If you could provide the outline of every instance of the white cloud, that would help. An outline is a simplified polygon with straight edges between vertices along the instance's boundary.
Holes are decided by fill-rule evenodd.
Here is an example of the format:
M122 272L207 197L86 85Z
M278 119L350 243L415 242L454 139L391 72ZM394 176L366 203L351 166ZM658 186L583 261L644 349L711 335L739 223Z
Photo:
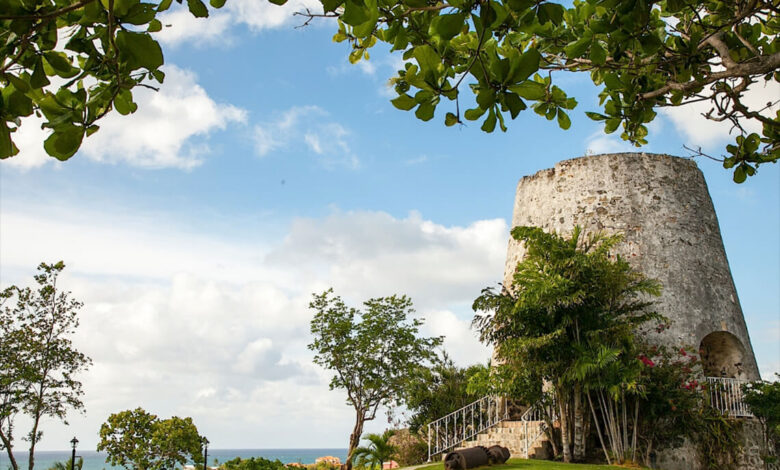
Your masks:
M226 34L234 20L229 11L222 10L212 11L208 18L195 18L184 6L162 13L159 18L164 26L162 30L155 34L155 39L166 45L175 45L187 42L197 44L212 43L220 41L229 41L230 36Z
M175 7L161 16L161 21L166 25L170 25L157 34L159 40L169 45L175 45L187 42L196 44L213 43L223 43L231 41L230 30L238 25L244 25L254 32L302 24L306 20L302 17L296 17L294 13L309 10L316 13L322 13L322 4L317 0L290 0L282 6L275 5L267 1L249 0L232 0L219 10L210 10L210 18L196 18L191 15L185 6ZM320 18L317 23L329 23L328 19Z
M101 130L86 140L81 151L87 157L97 161L112 162L125 162L132 165L149 168L162 168L169 167L189 169L199 165L202 161L202 157L208 150L208 145L201 138L216 130L223 130L231 123L242 123L246 121L246 111L234 106L216 103L197 82L194 73L170 65L165 67L166 79L159 92L136 87L134 98L139 110L127 117L114 113L101 120Z
M689 146L701 147L705 150L719 150L725 143L734 139L738 132L735 128L732 132L731 125L728 121L720 122L712 121L704 118L702 114L706 113L713 107L709 101L695 103L680 107L663 108L660 114L666 117L671 121L678 132L687 139ZM743 102L749 109L759 110L763 108L770 102L776 102L780 96L780 84L775 81L760 83L754 83L744 95ZM745 128L748 132L761 132L761 125L758 121L751 119L743 120ZM773 117L779 108L776 103L775 106L763 111L762 114Z
M255 150L258 156L264 157L272 153L299 149L303 148L317 155L321 163L327 166L345 166L353 168L359 167L359 160L352 150L350 144L350 132L343 125L329 120L329 113L317 106L297 106L289 109L278 115L276 119L256 125L254 129Z
M319 0L290 0L282 6L274 5L267 1L247 0L234 0L228 2L227 7L237 22L245 24L255 31L304 23L301 17L296 18L293 13L309 10L316 13L322 11L322 5Z
M586 150L586 154L599 154L608 153L631 152L637 151L636 147L627 141L622 140L618 132L611 134L604 134L602 127L598 130L589 136L585 143Z
M262 229L239 240L181 230L164 214L93 213L60 207L32 206L7 200L0 207L0 254L3 285L29 282L34 267L42 260L64 259L68 267L60 284L85 303L75 344L96 362L84 377L86 416L69 416L71 426L47 425L43 448L60 448L76 432L86 446L92 446L98 427L110 413L139 406L163 416L192 416L199 428L209 435L214 447L283 447L294 441L303 447L344 446L353 417L341 391L328 392L329 373L313 364L308 349L311 294L331 286L355 307L364 299L396 293L410 295L420 316L426 319L425 335L447 335L446 346L461 365L486 361L488 354L469 329L470 304L481 288L501 278L508 230L503 220L478 221L466 226L442 226L414 213L402 219L380 212L335 212L323 218L294 220L283 240L263 240Z
M423 154L417 157L405 160L404 164L409 166L422 164L428 162L429 159L428 156Z
M32 116L22 119L19 129L11 135L20 152L17 155L8 159L4 160L0 164L5 165L19 169L23 171L42 166L48 163L56 162L60 164L59 161L49 156L45 151L43 145L44 140L49 136L50 132L41 128L45 119Z
M426 333L432 336L444 336L443 348L456 363L463 365L477 363L476 358L480 358L484 364L490 356L492 349L479 342L470 326L470 320L461 319L452 312L444 310L433 310L426 313L426 322L425 329Z
M622 125L614 132L610 134L604 134L603 125L599 123L599 128L585 139L585 155L601 154L608 153L635 152L642 151L646 152L651 150L654 140L659 138L662 134L664 127L662 119L656 119L645 125L649 131L646 140L648 140L648 145L641 147L636 147L628 141L623 140L620 136L622 132Z
M362 60L354 64L345 61L341 62L339 66L329 66L325 69L327 73L332 76L336 76L343 75L352 71L357 70L369 76L375 76L378 66L384 65L384 62L379 62L375 59L369 60Z
M100 130L83 141L81 149L73 158L85 157L98 162L113 163L121 162L134 166L149 168L170 168L190 169L201 164L203 155L209 151L207 136L217 130L224 130L229 124L246 122L246 111L231 105L216 103L197 82L195 74L172 65L164 66L166 77L158 92L137 86L134 91L134 100L138 105L138 111L124 117L114 111L98 122ZM33 116L24 120L14 139L20 150L19 155L4 161L7 165L25 170L38 167L57 160L48 156L43 149L43 142L51 132L41 129L42 119Z

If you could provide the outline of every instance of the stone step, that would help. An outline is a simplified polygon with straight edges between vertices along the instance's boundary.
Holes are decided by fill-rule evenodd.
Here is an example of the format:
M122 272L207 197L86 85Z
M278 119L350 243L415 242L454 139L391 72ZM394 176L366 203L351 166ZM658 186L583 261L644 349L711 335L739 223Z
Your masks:
M464 441L456 450L475 446L479 445L487 447L494 445L500 445L508 448L513 457L526 457L525 439L527 434L532 438L536 438L528 452L527 458L545 458L548 454L547 449L544 444L546 437L545 435L539 435L541 431L542 421L504 421L467 441Z

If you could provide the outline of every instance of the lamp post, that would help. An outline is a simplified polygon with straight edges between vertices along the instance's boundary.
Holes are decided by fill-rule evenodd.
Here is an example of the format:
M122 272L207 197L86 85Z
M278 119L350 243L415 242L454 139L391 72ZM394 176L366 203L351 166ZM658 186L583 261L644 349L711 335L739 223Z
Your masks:
M76 447L79 441L75 436L70 442L72 445L72 456L71 461L70 470L74 470L76 453Z
M207 470L208 447L209 442L207 438L203 437L202 440L204 448L204 457L203 470Z

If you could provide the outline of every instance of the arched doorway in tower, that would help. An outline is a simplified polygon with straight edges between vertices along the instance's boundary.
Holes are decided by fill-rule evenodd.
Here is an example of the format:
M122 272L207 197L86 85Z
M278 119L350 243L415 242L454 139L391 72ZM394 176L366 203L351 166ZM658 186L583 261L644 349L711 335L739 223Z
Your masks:
M741 378L746 378L744 370L744 365L745 349L741 341L734 335L728 332L722 331L718 331L709 334L702 339L700 346L701 358L705 376L712 377Z

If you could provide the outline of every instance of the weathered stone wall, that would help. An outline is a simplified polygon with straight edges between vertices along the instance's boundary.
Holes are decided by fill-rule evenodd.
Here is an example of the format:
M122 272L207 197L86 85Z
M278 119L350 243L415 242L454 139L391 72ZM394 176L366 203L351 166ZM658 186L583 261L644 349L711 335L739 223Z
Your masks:
M756 419L742 419L742 428L737 439L743 445L738 459L737 470L780 470L780 466L776 464L766 464L762 457L771 451L765 442L761 423ZM666 450L658 453L653 463L653 468L668 470L704 470L698 457L695 445L686 439L685 444L679 448Z
M563 161L551 168L521 179L517 187L512 226L533 225L568 235L576 224L586 232L599 230L625 234L619 250L638 270L663 283L663 293L656 303L656 310L672 320L671 328L659 334L650 331L653 341L674 347L687 346L699 347L704 337L713 332L727 332L733 334L744 348L742 363L736 365L736 377L754 380L760 377L724 249L717 219L703 176L692 160L657 154L627 153L590 156ZM523 249L516 241L510 239L504 282L508 285L517 262L522 258Z

